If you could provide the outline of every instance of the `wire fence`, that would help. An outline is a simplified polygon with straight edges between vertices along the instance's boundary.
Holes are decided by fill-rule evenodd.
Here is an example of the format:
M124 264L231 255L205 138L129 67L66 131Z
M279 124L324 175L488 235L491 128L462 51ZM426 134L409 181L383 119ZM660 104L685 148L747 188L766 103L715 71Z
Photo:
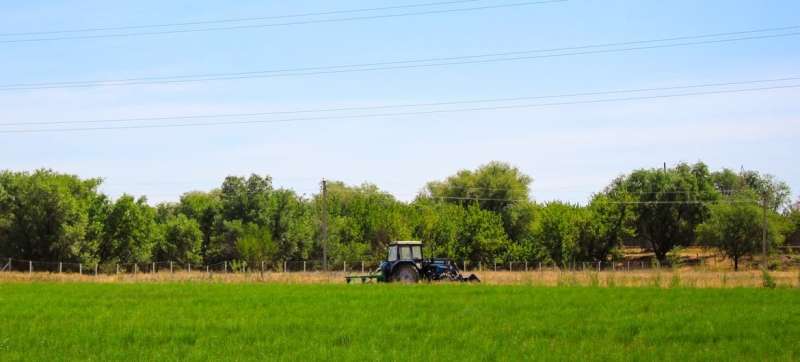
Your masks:
M251 263L236 260L207 264L166 261L131 263L109 263L89 264L70 262L37 261L12 258L0 258L0 272L61 273L88 275L179 273L187 272L192 273L279 273L325 272L326 268L322 260L266 261ZM714 256L667 265L660 263L657 259L643 260L566 262L561 264L532 261L492 262L463 260L452 262L463 272L543 272L548 271L609 272L625 272L666 269L687 266L697 267L701 270L711 264L717 267L722 263L717 262ZM363 274L377 271L380 261L352 261L328 262L327 271L354 274ZM800 258L784 255L770 259L773 267L784 269L800 268ZM760 260L756 258L740 262L739 270L753 270L761 267ZM711 263L705 260L710 259Z

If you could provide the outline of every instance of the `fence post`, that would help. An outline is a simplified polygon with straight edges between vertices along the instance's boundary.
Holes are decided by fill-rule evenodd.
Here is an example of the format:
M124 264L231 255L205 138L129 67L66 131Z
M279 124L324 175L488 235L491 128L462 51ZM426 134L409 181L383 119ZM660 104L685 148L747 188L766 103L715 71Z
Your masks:
M467 271L466 260L462 260L463 271Z
M79 263L79 274L82 275L82 263Z
M211 276L209 265L206 265L206 271L209 276Z
M644 267L644 263L642 260L640 263L640 267L643 271Z
M343 272L347 273L346 272L346 261L343 261Z
M538 268L540 272L540 274L543 274L542 262L538 262Z
M170 273L173 273L173 263L172 261L168 262L170 263Z
M304 259L303 264L303 272L306 272L307 270L306 266L306 262Z
M283 271L284 273L288 272L288 262L286 261L284 261L283 266Z
M612 268L612 272L615 272L616 271L615 266L615 264L612 260L611 264Z
M224 273L227 273L227 261L224 261Z
M601 270L601 261L598 261L597 267L597 271L600 272Z
M482 261L479 260L478 265L479 268L477 269L480 271L482 271Z
M117 263L115 264L116 270L116 274L119 274L119 264Z
M188 272L191 273L191 262L187 264Z
M63 273L62 272L62 268L63 262L59 262L59 274Z
M33 261L29 260L29 274L32 274L33 270L33 267L32 262Z
M361 264L361 272L363 275L364 271L364 262L362 259Z
M138 263L134 263L134 276L138 271Z
M529 262L525 261L525 270L527 273L528 269L528 263Z
M496 273L497 269L497 263L495 260L494 265L494 270Z
M99 267L98 263L95 264L94 275L97 276L98 274L98 265Z
M509 271L513 271L512 262L509 262Z

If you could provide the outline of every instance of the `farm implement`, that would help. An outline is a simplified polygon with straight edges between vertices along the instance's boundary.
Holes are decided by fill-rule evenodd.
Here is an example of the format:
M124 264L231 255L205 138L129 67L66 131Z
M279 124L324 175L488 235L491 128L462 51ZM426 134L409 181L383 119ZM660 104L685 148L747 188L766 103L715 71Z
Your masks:
M430 259L424 259L422 253L422 243L418 241L398 241L389 244L387 259L381 262L379 266L374 272L364 275L350 275L345 277L347 283L358 281L364 283L373 281L380 282L390 282L415 283L422 279L429 281L448 281L471 282L481 282L476 275L463 276L453 262L447 259L436 258Z

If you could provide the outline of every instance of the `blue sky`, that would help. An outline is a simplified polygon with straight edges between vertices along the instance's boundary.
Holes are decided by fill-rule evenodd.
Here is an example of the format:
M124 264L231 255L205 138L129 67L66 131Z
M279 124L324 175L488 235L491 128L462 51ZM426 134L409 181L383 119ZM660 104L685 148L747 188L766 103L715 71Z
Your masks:
M789 183L797 196L800 184L796 153L800 130L800 89L793 88L758 92L523 109L211 127L16 134L0 134L0 169L29 170L44 167L88 177L105 177L103 190L116 197L123 192L147 196L153 202L176 200L184 191L216 188L226 175L270 174L276 183L311 195L322 177L353 183L371 182L407 201L426 183L493 160L508 161L534 178L533 197L541 201L556 199L583 202L615 177L636 168L703 160L714 169L743 167L773 174ZM0 44L0 84L29 83L234 72L428 58L642 40L678 36L800 25L800 3L793 1L608 1L572 0L566 2L470 12L293 26L152 36ZM239 113L466 100L670 86L800 76L800 36L636 51L430 68L193 83L66 89L0 91L0 123L86 120L222 113ZM415 1L233 1L33 1L0 4L0 33L10 33L252 17L407 4ZM511 2L486 0L480 5Z

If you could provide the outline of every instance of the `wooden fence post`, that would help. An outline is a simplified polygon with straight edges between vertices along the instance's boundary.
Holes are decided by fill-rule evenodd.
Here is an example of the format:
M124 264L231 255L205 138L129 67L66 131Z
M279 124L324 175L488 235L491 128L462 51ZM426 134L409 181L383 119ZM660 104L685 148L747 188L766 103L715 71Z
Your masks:
M33 261L29 260L29 274L32 274L33 270L33 267L32 262Z
M119 274L119 264L117 263L115 264L116 268L116 274Z
M284 261L283 266L283 272L286 273L288 272L288 262L286 261Z
M61 262L59 262L59 274L63 273L62 272L62 267L63 263Z
M168 262L170 263L170 273L173 273L173 263L172 261Z
M346 262L343 262L343 272L347 273L346 272Z
M98 266L100 266L96 263L95 265L94 274L96 277L98 274Z
M363 275L364 271L364 262L362 259L361 264L361 272Z
M528 263L529 262L525 261L525 270L527 273L528 269Z
M132 273L136 274L138 271L138 263L134 263L134 272Z
M227 261L224 261L224 273L227 273Z
M306 266L306 262L304 259L303 264L303 272L306 272L307 270Z
M82 263L79 263L79 274L82 275Z

